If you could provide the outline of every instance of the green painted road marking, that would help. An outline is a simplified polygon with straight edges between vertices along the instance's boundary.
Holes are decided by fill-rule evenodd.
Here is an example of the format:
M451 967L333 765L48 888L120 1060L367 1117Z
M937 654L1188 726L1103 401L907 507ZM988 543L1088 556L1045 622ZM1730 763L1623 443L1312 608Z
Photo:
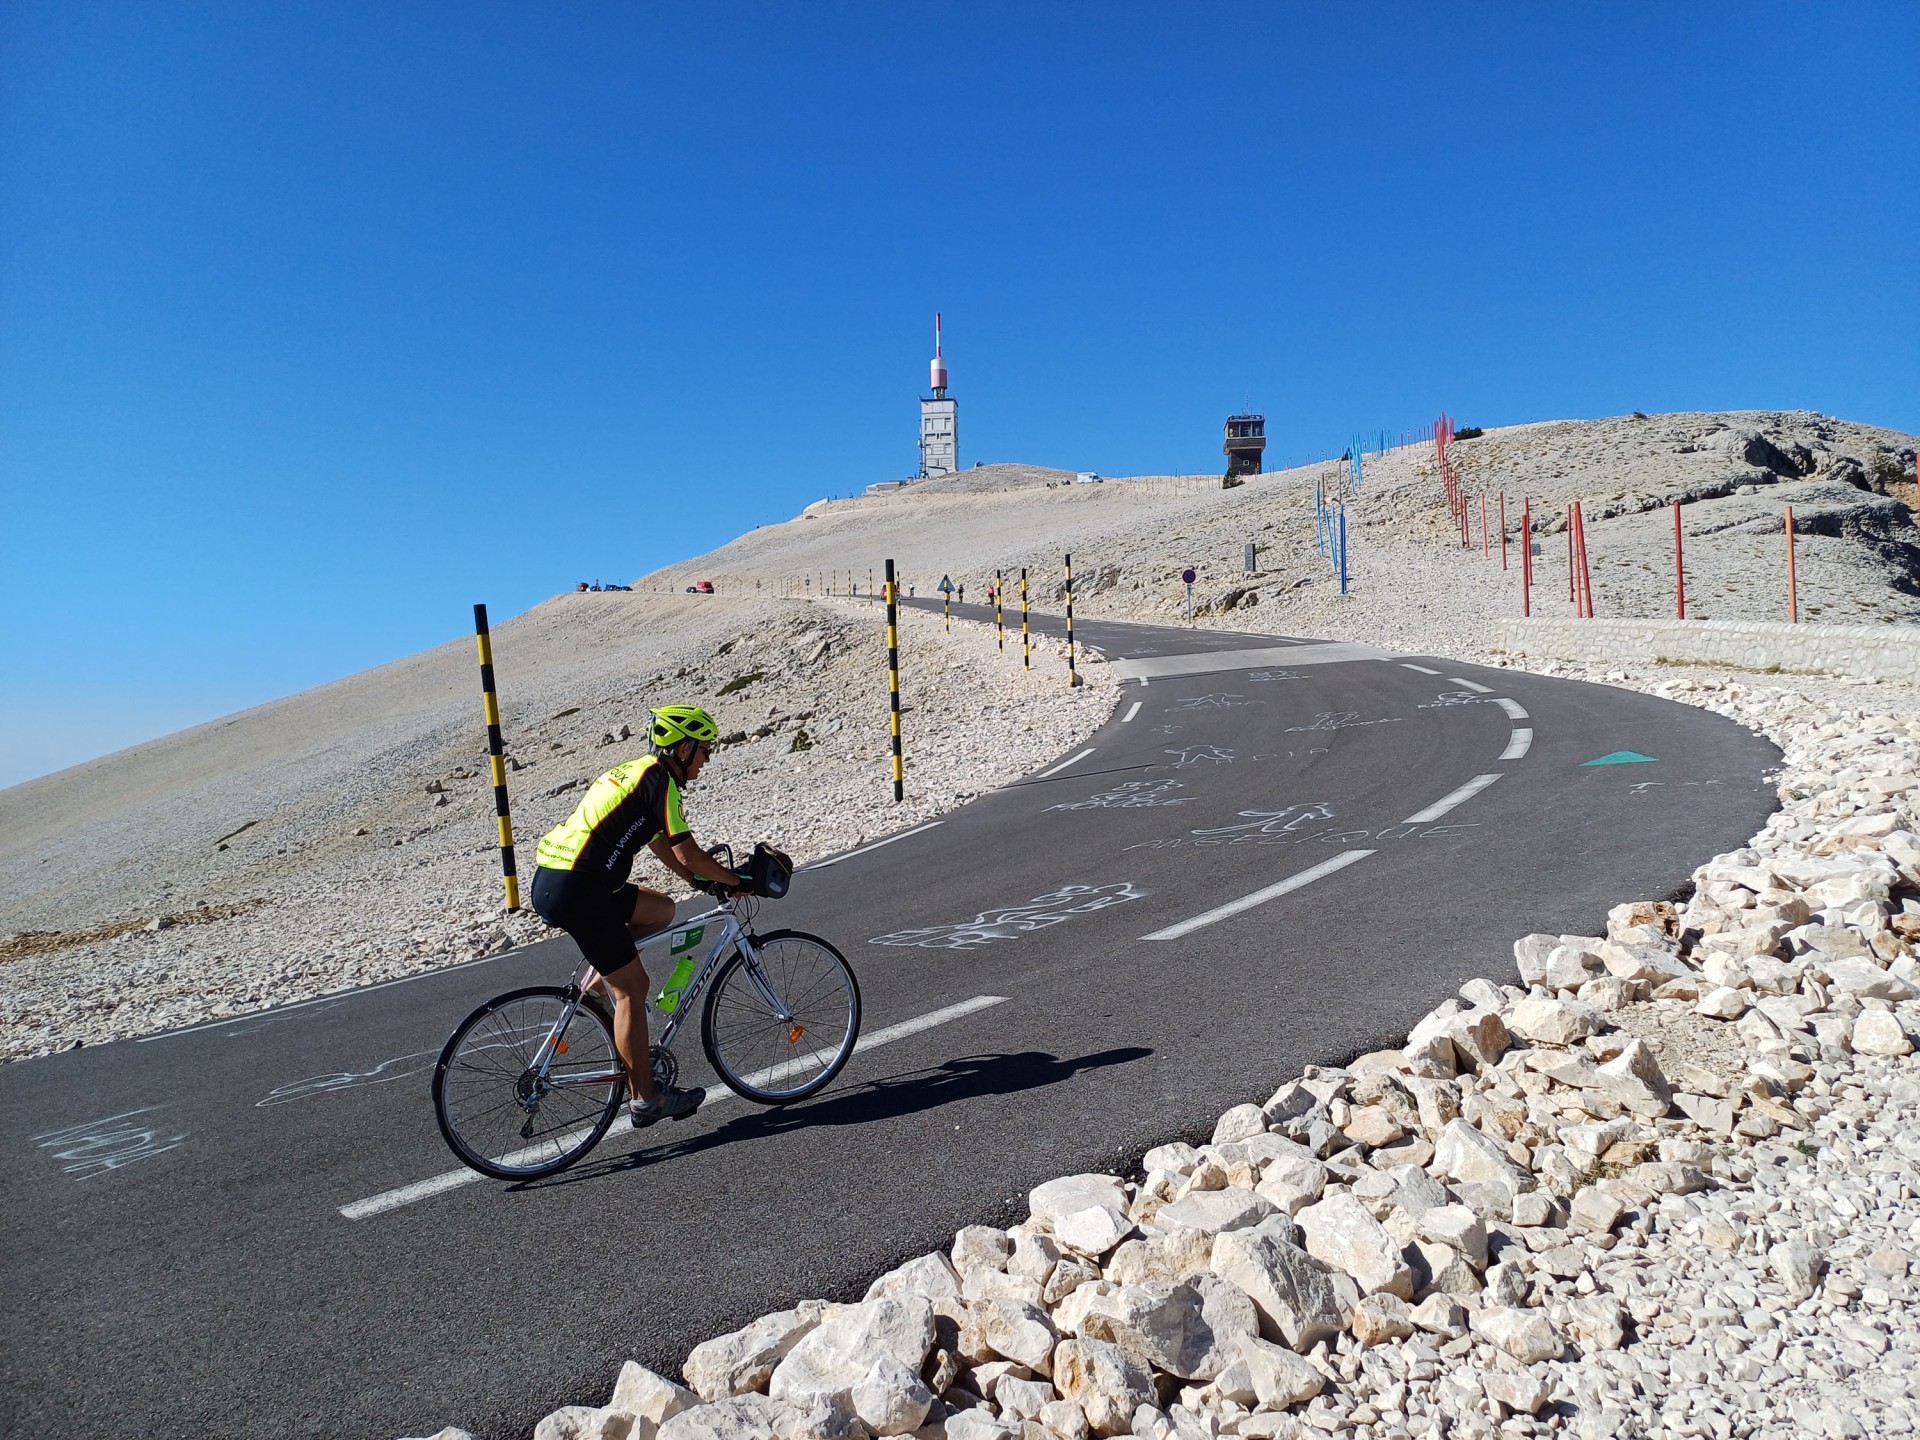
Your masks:
M1616 751L1584 763L1583 768L1590 766L1636 763L1658 763L1656 758L1630 751Z

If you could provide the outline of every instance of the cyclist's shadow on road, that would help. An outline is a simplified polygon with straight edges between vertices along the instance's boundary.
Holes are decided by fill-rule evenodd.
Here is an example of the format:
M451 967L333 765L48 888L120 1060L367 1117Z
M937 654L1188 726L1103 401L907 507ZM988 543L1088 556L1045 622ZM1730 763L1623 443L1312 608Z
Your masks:
M1067 1060L1039 1051L968 1056L870 1081L848 1090L830 1092L821 1100L781 1108L750 1108L711 1131L597 1160L591 1158L561 1175L512 1188L533 1189L597 1179L655 1163L694 1155L717 1147L826 1126L853 1126L934 1110L946 1105L1036 1089L1064 1082L1079 1073L1137 1061L1154 1054L1149 1047L1127 1045ZM729 1095L729 1105L749 1104Z

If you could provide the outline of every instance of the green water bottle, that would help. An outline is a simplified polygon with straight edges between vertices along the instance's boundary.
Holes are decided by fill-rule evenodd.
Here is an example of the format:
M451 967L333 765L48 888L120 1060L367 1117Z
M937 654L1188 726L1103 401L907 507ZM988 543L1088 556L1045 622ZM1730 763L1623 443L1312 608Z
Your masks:
M690 954L682 957L657 996L656 1003L661 1013L672 1014L680 1003L685 987L692 977L697 967L697 958Z

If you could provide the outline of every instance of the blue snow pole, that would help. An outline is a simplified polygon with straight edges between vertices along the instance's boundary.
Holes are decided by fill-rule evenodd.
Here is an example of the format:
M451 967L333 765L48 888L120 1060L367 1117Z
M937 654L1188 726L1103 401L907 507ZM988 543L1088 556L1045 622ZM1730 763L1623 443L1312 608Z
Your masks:
M1339 509L1339 557L1340 591L1343 595L1347 593L1347 536L1344 509L1343 504Z

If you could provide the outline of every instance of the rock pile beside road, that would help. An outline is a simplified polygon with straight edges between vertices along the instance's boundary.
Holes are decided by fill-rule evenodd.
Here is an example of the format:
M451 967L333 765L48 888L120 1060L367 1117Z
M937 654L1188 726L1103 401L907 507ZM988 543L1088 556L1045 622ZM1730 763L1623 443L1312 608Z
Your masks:
M1304 1071L1263 1101L1229 1109L1204 1143L1168 1142L1147 1152L1134 1174L1063 1176L1031 1191L1028 1217L1007 1231L981 1225L875 1279L858 1304L804 1303L694 1348L678 1384L629 1363L609 1404L562 1409L541 1422L537 1440L850 1440L910 1433L924 1440L1172 1440L1529 1435L1845 1436L1910 1434L1919 1393L1920 1071L1912 1057L1920 1025L1920 836L1915 835L1920 723L1734 682L1661 679L1649 683L1767 729L1786 752L1782 808L1748 846L1701 866L1686 904L1634 902L1613 909L1604 936L1523 936L1504 981L1472 980L1415 1026L1403 1047Z

